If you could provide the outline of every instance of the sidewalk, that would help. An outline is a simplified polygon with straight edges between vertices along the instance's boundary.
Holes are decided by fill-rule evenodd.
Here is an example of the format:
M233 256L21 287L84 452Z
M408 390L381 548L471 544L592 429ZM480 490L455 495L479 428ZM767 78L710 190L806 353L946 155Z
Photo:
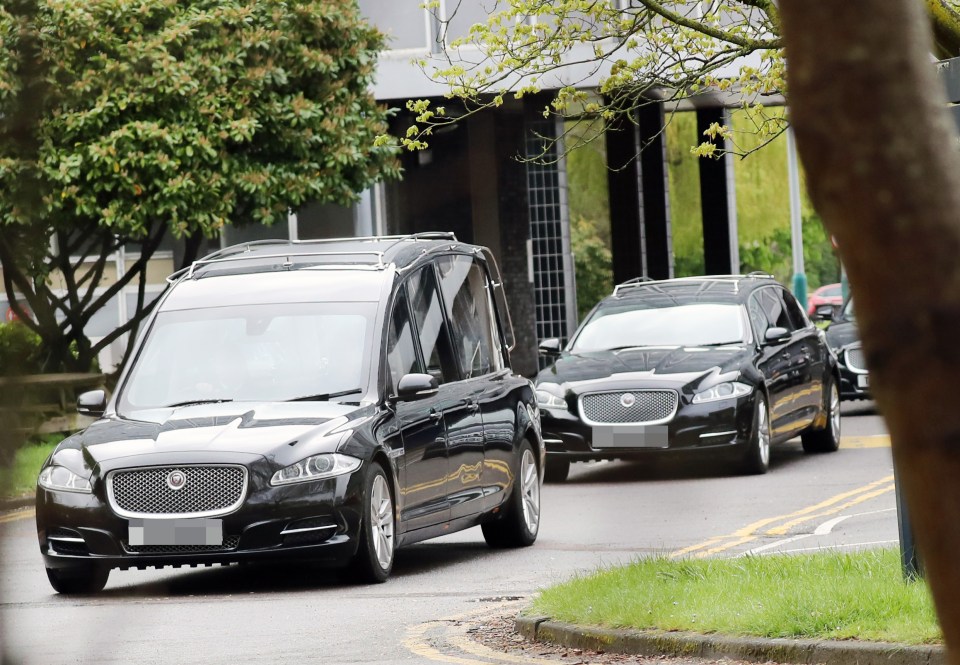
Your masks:
M741 661L833 665L947 665L945 650L942 646L910 646L887 643L844 641L775 639L670 632L622 630L585 627L551 621L549 617L522 615L516 619L515 630L526 639L586 650L654 657L658 656L713 659L732 659Z

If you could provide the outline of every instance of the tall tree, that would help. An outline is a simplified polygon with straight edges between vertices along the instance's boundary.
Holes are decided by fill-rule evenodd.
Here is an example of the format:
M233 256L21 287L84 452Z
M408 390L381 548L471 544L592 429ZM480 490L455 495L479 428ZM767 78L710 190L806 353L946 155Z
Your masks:
M871 371L871 386L889 427L899 479L913 517L916 536L952 663L960 663L960 570L955 563L960 542L960 417L950 395L960 369L960 354L955 350L960 324L960 158L957 135L948 118L943 90L930 63L932 40L918 0L865 0L837 3L782 0L783 25L789 62L790 110L813 201L836 239L857 301L857 318Z
M368 92L383 37L360 19L357 4L333 0L200 0L183 4L169 0L4 0L0 5L0 255L4 287L15 312L42 337L49 369L87 370L101 348L137 326L147 309L144 294L147 263L166 234L187 239L187 261L204 236L214 236L226 224L275 221L308 201L350 203L362 189L398 171L388 150L372 147L374 136L384 131L385 112ZM139 284L138 310L130 321L94 344L84 335L87 324L123 287ZM138 257L114 283L100 289L110 253L131 244Z

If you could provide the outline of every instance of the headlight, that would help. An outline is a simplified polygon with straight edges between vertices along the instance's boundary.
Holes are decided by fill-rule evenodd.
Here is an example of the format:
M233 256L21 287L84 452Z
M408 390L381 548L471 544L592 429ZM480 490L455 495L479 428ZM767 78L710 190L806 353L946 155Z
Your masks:
M79 476L65 467L57 465L52 465L43 469L40 474L38 480L39 485L49 490L86 493L92 493L92 487L90 481Z
M724 382L702 391L695 394L692 401L694 403L701 403L722 400L742 396L750 393L753 388L749 385L738 382Z
M361 466L362 461L357 458L337 453L326 453L309 457L295 464L286 467L276 472L271 479L271 485L281 485L325 479L353 472Z
M540 407L567 409L567 402L561 397L539 387L536 391L537 402Z

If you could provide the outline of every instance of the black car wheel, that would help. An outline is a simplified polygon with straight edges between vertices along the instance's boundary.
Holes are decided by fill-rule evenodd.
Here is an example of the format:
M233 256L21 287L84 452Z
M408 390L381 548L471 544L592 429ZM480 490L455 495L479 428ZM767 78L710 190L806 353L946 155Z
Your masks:
M544 482L557 483L563 482L567 479L569 472L571 463L568 459L552 457L548 456L545 464L544 477Z
M507 501L502 516L482 524L482 531L485 539L489 546L499 548L530 546L535 541L539 530L540 514L540 475L530 443L525 440L521 445L519 453L520 464L513 486L510 497Z
M830 381L825 408L826 416L826 425L821 429L810 429L801 434L802 447L806 453L815 453L834 452L839 449L841 428L840 421L840 396L836 381Z
M770 436L769 413L765 397L762 393L758 393L755 405L753 423L748 447L741 461L740 466L743 473L750 474L764 474L769 470L770 448Z
M359 548L351 564L351 572L358 581L370 583L381 583L387 580L392 570L395 550L395 530L394 507L388 478L382 466L377 461L368 465L364 486Z
M90 564L73 568L59 569L46 568L46 572L49 581L54 590L62 594L90 594L99 592L104 588L108 580L110 569Z

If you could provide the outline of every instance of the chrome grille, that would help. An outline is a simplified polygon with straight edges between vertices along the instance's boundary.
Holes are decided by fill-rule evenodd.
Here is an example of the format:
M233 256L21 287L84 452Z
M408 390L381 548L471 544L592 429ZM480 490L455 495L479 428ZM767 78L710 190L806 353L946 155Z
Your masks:
M150 545L134 546L124 542L123 546L126 551L130 553L149 554L181 554L214 552L231 551L236 549L240 538L239 536L229 536L224 538L224 545Z
M580 409L583 420L589 424L625 424L660 423L671 419L675 414L678 404L678 394L671 390L628 390L583 395L580 399ZM624 395L632 395L634 402L629 406L624 406L622 402Z
M863 351L861 347L858 346L847 349L846 354L846 364L852 371L864 373L868 371L866 365Z
M246 468L239 466L215 466L186 465L182 466L155 467L114 471L109 474L107 480L108 495L111 506L118 515L129 517L196 517L226 514L236 509L242 502L246 491L247 477ZM184 474L185 481L180 489L175 490L168 486L167 479L174 470Z

